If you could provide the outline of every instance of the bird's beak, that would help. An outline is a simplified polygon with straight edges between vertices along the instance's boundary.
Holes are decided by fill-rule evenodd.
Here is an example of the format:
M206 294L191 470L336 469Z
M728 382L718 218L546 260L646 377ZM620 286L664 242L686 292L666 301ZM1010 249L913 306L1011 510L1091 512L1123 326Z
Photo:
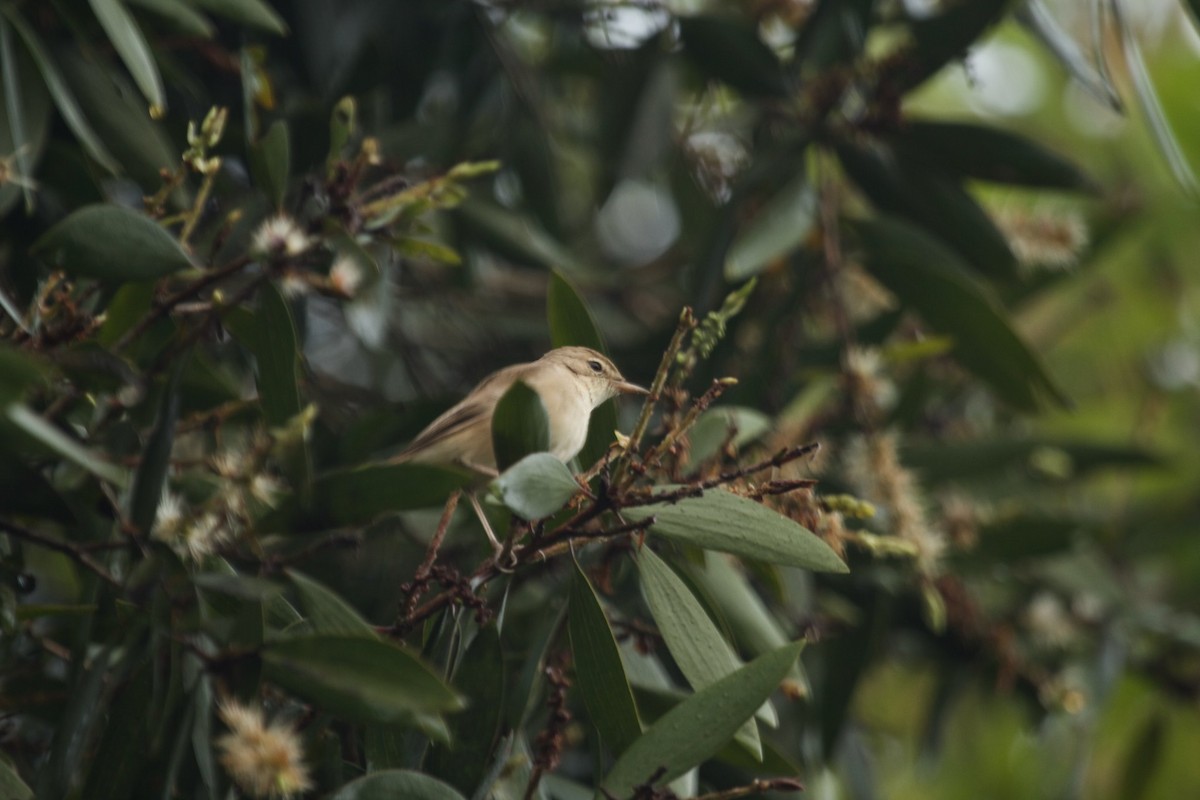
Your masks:
M618 393L625 394L648 395L649 391L645 388L627 381L621 380L612 383L613 387Z

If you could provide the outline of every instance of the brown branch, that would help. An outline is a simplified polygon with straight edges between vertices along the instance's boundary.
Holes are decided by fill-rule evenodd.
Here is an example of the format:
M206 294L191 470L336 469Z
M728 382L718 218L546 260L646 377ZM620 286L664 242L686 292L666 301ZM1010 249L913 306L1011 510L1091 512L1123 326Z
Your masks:
M408 596L404 609L397 619L396 624L409 620L413 615L420 596L428 586L433 567L453 516L461 497L461 491L456 490L449 497L445 505L435 533L429 543L424 560L419 566L407 588Z
M792 778L777 778L775 779L755 779L750 784L697 796L694 800L735 800L772 791L789 792L803 792L805 788L799 780Z
M56 537L18 526L8 521L0 520L0 531L19 539L64 554L81 566L90 571L115 588L121 588L122 584L108 569L74 544Z

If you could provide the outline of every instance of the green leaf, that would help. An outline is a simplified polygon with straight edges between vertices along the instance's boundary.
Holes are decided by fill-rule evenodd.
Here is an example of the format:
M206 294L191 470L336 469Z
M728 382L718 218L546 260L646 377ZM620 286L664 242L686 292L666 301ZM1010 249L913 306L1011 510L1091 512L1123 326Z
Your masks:
M281 36L288 34L288 29L283 20L270 5L262 0L192 0L193 4L238 23L257 28Z
M277 209L281 209L289 180L290 158L290 143L288 126L284 120L276 120L259 140L252 145L250 156L250 164L257 184L267 195Z
M386 513L434 507L444 504L450 493L471 484L478 477L467 470L450 467L420 464L403 463L399 464L378 464L327 473L316 478L312 485L312 502L308 510L303 511L295 501L284 503L277 512L261 522L266 530L278 530L291 526L297 529L312 530L366 523Z
M1078 83L1098 101L1117 113L1124 113L1124 107L1119 93L1106 71L1098 69L1089 56L1082 51L1072 34L1063 28L1043 0L1026 0L1015 13L1017 20L1038 39L1058 60ZM1194 7L1196 0L1189 0Z
M521 518L530 521L546 518L563 507L566 502L582 489L566 465L549 453L533 453L523 458L499 476L495 483L506 506Z
M547 292L547 318L553 347L574 346L585 346L607 355L607 349L602 335L588 307L574 286L557 270L552 269ZM603 457L613 439L617 426L617 410L615 400L609 400L594 409L591 415L586 442L579 455L580 462L586 466L595 463Z
M28 391L36 386L45 384L52 372L44 362L27 351L15 348L5 343L0 343L0 406L19 400Z
M1098 187L1090 178L1067 159L1022 136L993 127L967 123L908 120L896 139L901 148L962 176L979 180L1040 188L1091 191Z
M610 752L618 754L623 752L643 734L638 712L616 641L597 595L578 564L574 562L568 609L568 628L578 685L590 718Z
M852 228L857 234L868 270L906 305L918 311L931 327L954 338L959 362L990 385L1004 400L1023 411L1034 411L1041 407L1046 397L1062 407L1068 404L1066 398L1053 382L1038 358L1013 330L1001 305L988 288L972 276L963 262L943 245L912 227L894 219L879 217L854 223Z
M985 212L963 186L961 179L946 172L938 165L921 158L911 158L882 142L870 147L860 147L844 143L837 148L838 157L846 173L880 211L901 216L915 223L951 247L979 272L992 277L1011 278L1015 272L1016 260L1004 236Z
M31 788L23 782L13 767L0 759L0 796L12 800L33 800L34 796Z
M2 4L0 8L0 15L4 15L24 42L58 110L67 126L94 160L110 173L117 173L120 169L119 165L96 134L58 68L34 30L26 24L17 7L10 4Z
M790 669L800 654L802 642L785 646L763 656L705 688L667 712L622 754L604 779L601 787L614 797L629 797L636 787L647 782L659 769L666 769L655 781L655 786L667 783L709 758L721 748L767 699Z
M191 266L189 259L175 238L155 222L142 214L120 206L97 203L80 209L55 225L35 242L32 252L45 258L71 274L116 281L154 279Z
M1011 0L974 0L946 5L942 13L915 20L910 24L914 45L899 64L899 68L889 78L902 93L906 93L939 71L950 61L965 55L967 48L980 39L986 30L998 22L1008 9Z
M0 460L0 497L4 498L3 509L5 514L38 516L66 524L78 524L71 507L64 498L40 472L23 463L11 454L5 454Z
M687 464L697 465L716 455L728 439L737 448L757 439L769 430L771 425L770 417L752 408L732 406L723 406L706 410L697 420L689 432L690 445Z
M803 67L806 72L818 73L835 64L852 62L861 52L865 44L871 21L875 0L819 0L804 21L795 46L794 63Z
M345 785L329 798L332 800L396 800L400 798L407 800L464 800L463 796L447 784L421 773L404 770L384 770L361 777Z
M151 754L145 744L151 733L146 722L152 710L151 681L148 666L144 666L123 683L105 709L105 724L98 749L90 761L91 767L81 796L98 800L119 800L130 797L139 779L144 777L145 768Z
M409 722L414 714L460 710L464 703L431 669L408 651L389 642L355 635L315 635L288 639L267 645L262 654L265 677L284 688L320 706L337 717L356 722Z
M492 434L494 451L498 468L504 471L528 454L548 451L550 445L549 422L544 402L536 391L518 379L504 394L497 403L492 420Z
M255 356L258 388L266 421L272 426L283 427L303 409L299 388L299 345L294 322L287 301L274 285L268 283L260 290L258 308L253 312L241 308L230 310L225 319L231 331Z
M695 596L679 576L648 547L643 547L635 559L640 575L642 591L665 643L687 681L697 691L742 668L742 663ZM749 721L737 734L761 760L762 750L757 727ZM769 724L778 725L778 719L769 703L759 710L758 717Z
M180 378L187 361L186 356L177 361L167 384L160 404L156 421L148 439L134 477L129 506L129 516L135 527L147 535L153 526L166 479L180 403L179 390Z
M313 632L319 634L353 635L378 638L374 628L340 596L323 585L297 571L288 569L286 573L297 595L300 607Z
M736 235L727 253L724 271L726 279L732 282L739 282L758 274L772 262L799 247L809 235L815 222L817 210L817 194L804 174L795 177L766 202L752 219Z
M431 747L423 767L432 775L443 779L463 792L473 794L484 777L497 737L504 706L505 684L504 653L496 626L491 624L478 634L461 659L453 679L453 686L468 699L470 711L453 717L450 724L451 745Z
M649 531L684 543L772 563L828 572L847 572L847 567L824 541L792 520L757 502L720 489L712 489L697 497L687 497L676 501L621 509L622 515L633 521L656 519ZM662 487L669 490L679 487Z
M684 52L698 69L751 97L781 97L787 94L787 86L781 65L775 53L759 38L756 27L747 20L731 16L697 15L677 18Z
M1057 438L1004 437L976 439L960 442L910 443L905 446L902 456L905 463L919 472L923 483L966 482L976 480L994 482L1007 473L1038 477L1033 470L1034 462L1038 454L1050 451L1060 453L1070 477L1083 477L1104 469L1166 467L1168 463L1161 453L1141 447L1112 442Z
M1150 128L1160 152L1180 187L1193 200L1200 198L1200 184L1189 160L1182 149L1163 108L1132 25L1125 19L1120 2L1111 2L1111 7L1115 25L1120 35L1121 47L1120 51L1123 56L1144 116L1150 122Z
M21 403L11 403L6 410L5 416L20 429L47 448L100 478L121 487L128 485L130 476L126 470L106 460L102 455L91 450L76 441Z
M166 109L166 101L161 77L147 43L138 25L120 0L89 0L92 9L114 48L152 108L152 116Z
M203 38L211 38L214 31L212 23L203 15L197 12L182 0L128 0L131 4L147 9L171 23L179 32Z
M47 107L44 93L27 92L27 88L34 88L25 79L12 38L10 27L0 15L0 90L4 99L0 112L3 117L3 128L0 132L0 143L3 153L11 154L13 168L18 175L27 177L31 174L35 148L40 152L45 138ZM10 193L14 202L17 196L16 187L10 180L0 181L0 215L6 211L11 202L5 198L5 193ZM20 190L24 197L26 214L33 209L33 193L29 185L21 185ZM34 128L39 129L35 136Z
M588 267L562 243L529 218L477 197L468 197L458 208L458 213L470 223L485 240L503 254L508 255L519 261L537 264L549 269L564 269L570 272L582 272Z

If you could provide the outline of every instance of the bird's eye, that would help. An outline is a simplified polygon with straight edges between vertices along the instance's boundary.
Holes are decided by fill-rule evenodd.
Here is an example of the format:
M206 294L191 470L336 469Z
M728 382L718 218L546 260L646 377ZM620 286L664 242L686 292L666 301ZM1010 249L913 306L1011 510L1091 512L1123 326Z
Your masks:
M600 361L594 360L590 360L587 362L590 369L594 372L598 374L603 372L603 366Z

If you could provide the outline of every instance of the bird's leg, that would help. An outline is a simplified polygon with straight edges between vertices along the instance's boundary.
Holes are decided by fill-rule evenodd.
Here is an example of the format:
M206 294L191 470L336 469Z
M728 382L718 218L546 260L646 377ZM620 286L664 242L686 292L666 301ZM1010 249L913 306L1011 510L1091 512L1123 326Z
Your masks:
M497 538L474 492L469 492L467 495L478 518L493 548L493 560L499 570L503 572L513 572L512 568L515 564L515 559L511 550L511 541L507 544L502 544ZM513 564L505 565L504 561L512 561Z

